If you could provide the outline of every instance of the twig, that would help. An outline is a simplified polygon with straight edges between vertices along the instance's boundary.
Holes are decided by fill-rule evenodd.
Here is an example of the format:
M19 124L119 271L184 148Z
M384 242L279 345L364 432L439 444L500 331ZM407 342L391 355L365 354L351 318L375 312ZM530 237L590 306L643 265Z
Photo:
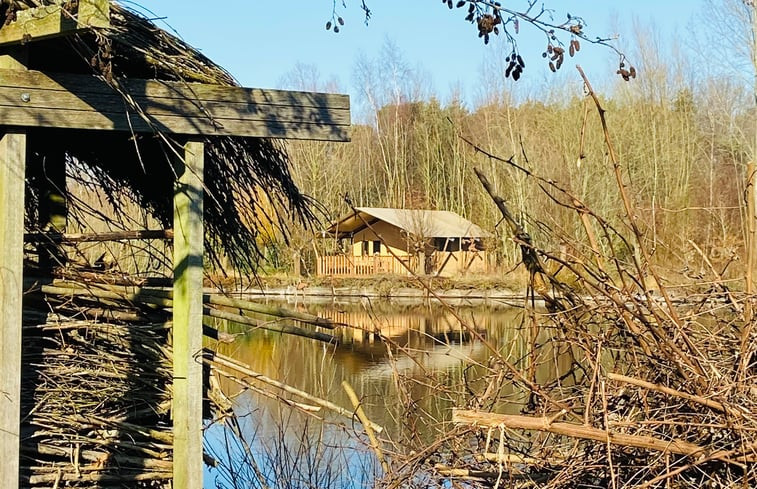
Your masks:
M389 473L390 469L389 465L385 459L382 449L372 429L372 423L366 415L356 394L347 380L342 380L342 386L350 399L355 409L356 414L361 423L364 427L369 439L371 445L385 473Z

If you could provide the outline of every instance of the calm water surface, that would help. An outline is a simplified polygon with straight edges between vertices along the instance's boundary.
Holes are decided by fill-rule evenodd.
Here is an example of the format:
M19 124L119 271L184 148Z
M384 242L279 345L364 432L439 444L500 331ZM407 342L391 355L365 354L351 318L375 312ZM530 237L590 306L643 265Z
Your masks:
M314 340L259 330L250 331L247 326L219 322L214 326L231 333L241 333L234 344L209 344L218 351L248 365L255 371L352 410L352 406L341 384L344 379L354 388L370 420L385 427L383 437L398 441L412 437L431 438L435 429L450 418L452 406L465 405L468 389L483 388L480 380L494 348L512 363L526 362L528 320L520 309L497 305L455 308L456 314L471 327L464 327L453 313L439 305L404 306L388 301L363 301L354 302L292 303L283 305L336 320L353 326L330 332L340 338L341 344L335 347ZM234 411L239 420L239 433L233 434L227 424L213 423L206 430L206 449L222 462L223 468L206 470L205 487L262 487L261 479L271 487L370 487L378 468L371 452L365 448L363 429L359 424L330 412L318 412L311 416L228 381L220 387L234 402ZM554 360L540 363L536 369L537 381L554 380L559 370L568 367L569 359L555 353ZM526 400L514 387L505 384L497 410L503 412L517 412ZM548 344L549 332L543 332L538 341ZM486 341L487 345L470 332L471 328ZM268 391L280 392L253 382ZM389 340L385 343L379 339L379 334Z

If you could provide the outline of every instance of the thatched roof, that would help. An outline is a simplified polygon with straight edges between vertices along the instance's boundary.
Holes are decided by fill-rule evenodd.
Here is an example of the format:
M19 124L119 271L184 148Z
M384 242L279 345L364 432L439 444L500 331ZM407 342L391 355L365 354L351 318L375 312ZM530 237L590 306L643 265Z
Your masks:
M258 257L256 241L261 228L280 222L278 214L306 223L313 217L307 199L298 191L290 175L288 158L280 143L271 139L214 136L206 137L205 174L206 196L205 204L206 248L213 258L222 249L236 266L253 266ZM27 67L34 70L98 75L119 90L118 77L209 83L221 85L238 85L229 73L177 37L159 28L146 18L116 3L111 3L111 28L29 43ZM93 132L36 128L29 130L29 144L33 158L28 164L39 169L51 163L67 162L69 177L85 173L87 181L93 178L110 199L115 209L103 211L119 214L118 196L128 195L167 228L172 227L172 189L175 178L171 163L184 141L165 134L131 134L124 132ZM18 10L56 2L36 0L18 0L1 3L0 18L8 22L14 19ZM27 227L35 231L38 199L32 191L27 200ZM286 236L286 226L279 225L280 234ZM122 216L125 227L129 216Z

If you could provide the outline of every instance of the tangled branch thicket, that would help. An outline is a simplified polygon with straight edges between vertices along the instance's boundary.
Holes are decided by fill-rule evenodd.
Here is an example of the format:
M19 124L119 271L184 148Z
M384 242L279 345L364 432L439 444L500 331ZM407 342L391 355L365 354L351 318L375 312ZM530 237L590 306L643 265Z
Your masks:
M516 359L481 340L490 348L491 359L480 383L463 386L470 394L442 427L437 427L438 437L431 442L410 439L394 460L393 470L385 475L382 487L447 487L451 479L455 487L539 487L554 488L595 487L630 488L671 487L751 487L757 483L757 339L750 307L753 298L730 290L727 284L716 279L708 285L694 285L702 294L677 299L657 273L635 212L626 173L615 153L599 99L584 76L589 95L594 101L603 127L608 155L625 213L618 227L585 205L571 190L518 164L515 158L503 159L474 146L484 157L515 168L551 197L555 205L572 210L585 234L584 241L569 240L557 230L548 231L569 244L569 251L558 254L539 249L480 170L476 173L508 224L530 276L529 292L544 301L544 311L528 300L528 353ZM568 356L570 364L549 381L537 380L536 368ZM500 393L511 383L524 392L527 402L512 406Z
M400 427L396 433L382 434L380 448L366 440L366 447L389 463L376 487L439 487L648 488L753 487L757 482L757 339L754 328L753 298L723 279L723 264L713 264L696 244L690 243L710 266L711 281L693 277L691 282L671 287L661 276L642 223L637 214L627 170L617 156L598 96L584 77L590 101L597 108L622 215L611 219L594 210L566 185L544 175L514 158L500 158L461 135L473 149L494 165L505 165L524 176L524 184L539 188L561 211L574 214L582 239L535 216L527 216L528 228L539 227L539 235L534 239L506 200L501 198L482 170L475 173L499 212L520 252L529 280L521 339L499 343L452 305L446 308L467 330L466 334L488 350L488 362L466 359L457 370L420 369L420 375L405 375L395 368L391 393L380 406ZM384 341L391 362L404 355L415 363L420 350L402 346L381 333L379 324L373 331ZM538 245L542 237L564 245L560 252L547 251ZM252 472L249 479L263 487L268 479ZM424 277L415 277L425 287L430 286ZM244 440L250 433L234 434Z

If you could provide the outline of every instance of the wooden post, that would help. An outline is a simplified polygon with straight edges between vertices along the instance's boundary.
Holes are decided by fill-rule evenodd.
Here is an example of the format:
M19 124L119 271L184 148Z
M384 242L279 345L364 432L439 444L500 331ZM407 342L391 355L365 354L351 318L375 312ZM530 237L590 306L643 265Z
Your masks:
M4 459L0 466L0 488L15 489L19 487L20 450L20 390L22 359L22 317L24 206L26 157L26 132L4 130L0 135L0 453ZM27 58L27 49L23 47L5 49L0 57L0 69L24 70Z
M7 489L19 488L20 420L20 392L21 372L23 253L26 140L26 133L6 131L0 138L0 312L0 417L0 453L4 459L0 466L0 487Z
M202 347L203 273L203 187L204 143L193 141L186 143L184 161L177 163L178 180L174 195L174 252L173 361L174 377L173 381L174 473L173 487L185 489L202 489L203 484L202 453L202 367L200 355Z

